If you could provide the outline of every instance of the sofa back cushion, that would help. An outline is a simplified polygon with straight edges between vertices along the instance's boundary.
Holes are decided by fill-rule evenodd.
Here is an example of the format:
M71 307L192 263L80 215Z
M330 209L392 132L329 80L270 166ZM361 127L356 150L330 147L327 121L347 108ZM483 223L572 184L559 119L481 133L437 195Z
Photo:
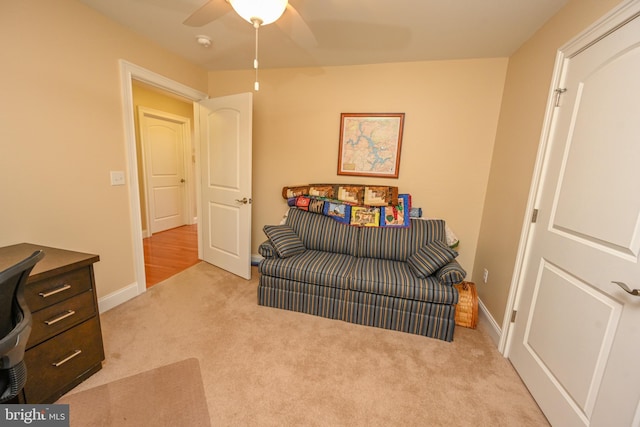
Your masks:
M398 261L405 261L427 243L433 241L439 241L446 244L445 220L433 220L411 219L409 227L405 228L379 227L363 227L360 231L360 243L358 256L370 258L384 259Z
M291 208L286 219L286 224L296 232L307 249L351 255L357 257L358 231L359 228L340 223L330 217L293 208Z

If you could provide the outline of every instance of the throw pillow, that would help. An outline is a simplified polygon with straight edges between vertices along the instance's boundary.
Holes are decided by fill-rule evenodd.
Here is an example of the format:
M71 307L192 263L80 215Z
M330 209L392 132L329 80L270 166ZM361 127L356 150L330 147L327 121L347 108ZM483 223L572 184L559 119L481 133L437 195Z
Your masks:
M283 258L290 257L304 252L306 248L303 243L293 229L287 225L266 225L263 229L265 233L275 248L278 255Z
M457 257L458 253L448 247L443 243L439 241L432 241L421 247L415 254L410 256L407 260L411 269L418 277L423 278L431 275L439 269Z

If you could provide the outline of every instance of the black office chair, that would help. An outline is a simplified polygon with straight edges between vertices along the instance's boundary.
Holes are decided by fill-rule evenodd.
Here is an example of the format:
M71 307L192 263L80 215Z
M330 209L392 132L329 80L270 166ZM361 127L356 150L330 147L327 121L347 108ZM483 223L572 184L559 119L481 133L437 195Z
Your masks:
M23 297L24 285L33 268L44 256L44 252L40 250L35 252L30 256L0 273L0 338L0 388L0 403L8 402L19 394L26 382L26 368L23 359L28 338L31 331L32 317Z

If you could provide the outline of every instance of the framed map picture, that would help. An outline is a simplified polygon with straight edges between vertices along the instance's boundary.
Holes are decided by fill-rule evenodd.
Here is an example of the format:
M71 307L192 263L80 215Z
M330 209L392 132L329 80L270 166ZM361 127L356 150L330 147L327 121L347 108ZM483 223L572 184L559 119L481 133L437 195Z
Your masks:
M341 113L340 137L337 175L367 176L393 178L397 178L399 174L400 157L404 122L404 113Z

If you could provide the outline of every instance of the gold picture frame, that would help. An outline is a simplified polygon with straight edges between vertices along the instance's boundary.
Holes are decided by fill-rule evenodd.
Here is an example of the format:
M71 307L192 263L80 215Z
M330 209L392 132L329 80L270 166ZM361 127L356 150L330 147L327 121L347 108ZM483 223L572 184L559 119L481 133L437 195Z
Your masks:
M337 175L363 176L389 178L398 178L399 174L400 159L405 113L341 113L340 134Z

